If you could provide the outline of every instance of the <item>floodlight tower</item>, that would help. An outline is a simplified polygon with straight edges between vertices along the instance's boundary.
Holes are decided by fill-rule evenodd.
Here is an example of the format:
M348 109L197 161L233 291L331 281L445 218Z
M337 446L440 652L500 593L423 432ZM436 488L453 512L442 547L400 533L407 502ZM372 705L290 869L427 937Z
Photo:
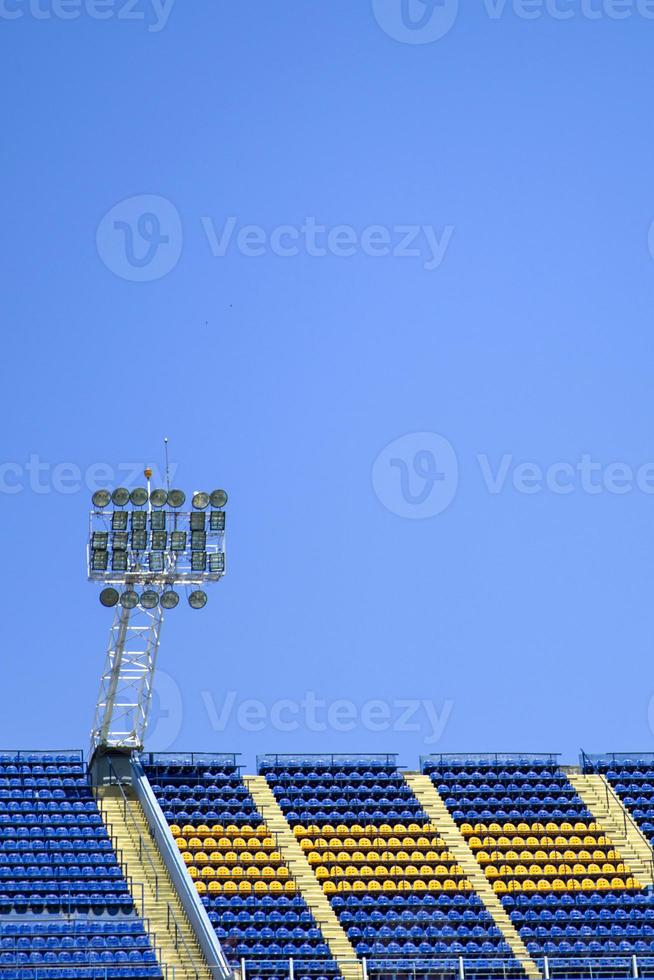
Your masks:
M88 578L104 585L99 597L103 606L115 609L91 737L91 759L111 753L126 753L142 750L149 714L164 611L177 607L180 597L175 587L186 587L190 608L201 609L207 604L206 584L219 581L225 572L225 505L228 499L225 490L197 491L192 496L192 511L182 511L187 496L180 490L150 489L151 469L144 469L147 488L100 490L93 493L87 552Z

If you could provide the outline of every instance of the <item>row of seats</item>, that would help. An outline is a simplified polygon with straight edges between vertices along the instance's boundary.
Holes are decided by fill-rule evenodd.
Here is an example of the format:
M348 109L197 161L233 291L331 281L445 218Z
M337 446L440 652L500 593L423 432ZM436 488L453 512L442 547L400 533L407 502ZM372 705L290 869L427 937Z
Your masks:
M595 959L616 957L616 971L623 969L617 961L626 955L652 954L650 926L643 916L654 914L654 895L646 894L603 827L595 821L563 771L550 761L525 759L512 765L508 760L482 766L475 760L469 766L453 767L447 757L427 762L424 767L455 820L533 957L574 958L583 972ZM639 919L629 920L631 913L637 913ZM608 976L619 975L608 968Z
M75 977L138 980L161 977L161 971L142 922L136 917L133 902L95 801L80 753L27 756L0 755L0 975L3 980L26 980L37 975L57 980Z
M519 975L521 970L499 930L477 896L435 824L431 824L392 756L377 764L365 760L351 764L337 757L318 768L313 761L279 757L259 765L259 771L267 780L304 853L359 957L367 957L369 970L406 969L407 962L428 964L431 974L446 973L463 956L472 976L476 968L491 975Z
M214 763L191 762L187 765L144 758L146 772L170 826L170 830L229 961L236 966L245 960L248 977L257 976L267 980L286 972L280 961L290 959L311 962L311 970L303 970L300 961L296 966L296 975L317 973L329 980L337 980L339 972L332 960L330 950L297 888L273 835L261 818L235 763L217 768Z

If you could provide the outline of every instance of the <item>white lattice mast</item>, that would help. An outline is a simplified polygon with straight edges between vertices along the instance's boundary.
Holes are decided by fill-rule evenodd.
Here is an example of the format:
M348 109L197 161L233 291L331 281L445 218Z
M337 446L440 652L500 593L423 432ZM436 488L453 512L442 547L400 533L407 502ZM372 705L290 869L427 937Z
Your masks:
M181 511L186 498L182 490L150 489L151 469L145 468L147 488L100 490L93 495L94 509L91 513L88 552L88 579L105 584L99 599L104 606L116 608L102 676L91 737L92 758L99 753L139 751L143 748L151 704L164 610L175 608L179 602L178 586L187 587L189 605L197 610L206 606L207 596L200 586L220 580L225 571L225 553L224 549L226 493L222 490L193 493L192 501L193 511Z

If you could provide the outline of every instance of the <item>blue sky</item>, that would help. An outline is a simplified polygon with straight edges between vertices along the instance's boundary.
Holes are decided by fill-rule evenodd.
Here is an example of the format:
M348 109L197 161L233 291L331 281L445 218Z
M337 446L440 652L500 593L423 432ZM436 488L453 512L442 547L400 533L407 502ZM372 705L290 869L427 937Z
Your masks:
M258 751L397 751L407 765L430 751L545 751L654 750L654 607L652 383L654 266L648 238L654 217L652 111L654 20L646 0L560 0L540 5L484 0L429 6L392 0L150 2L117 0L4 0L0 12L3 88L3 433L0 484L4 661L0 741L6 747L86 746L111 617L85 579L84 548L90 484L102 463L120 484L147 462L161 468L167 434L178 486L229 489L229 572L202 613L180 606L164 624L151 748L241 751L250 767Z

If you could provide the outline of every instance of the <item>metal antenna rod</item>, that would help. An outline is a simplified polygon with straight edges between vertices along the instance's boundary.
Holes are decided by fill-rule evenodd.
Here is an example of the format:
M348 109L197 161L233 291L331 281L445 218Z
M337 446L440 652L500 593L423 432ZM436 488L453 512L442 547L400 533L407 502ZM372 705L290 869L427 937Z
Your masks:
M170 490L169 460L168 449L168 438L164 436L165 460L165 468L166 484L166 488L169 493Z

